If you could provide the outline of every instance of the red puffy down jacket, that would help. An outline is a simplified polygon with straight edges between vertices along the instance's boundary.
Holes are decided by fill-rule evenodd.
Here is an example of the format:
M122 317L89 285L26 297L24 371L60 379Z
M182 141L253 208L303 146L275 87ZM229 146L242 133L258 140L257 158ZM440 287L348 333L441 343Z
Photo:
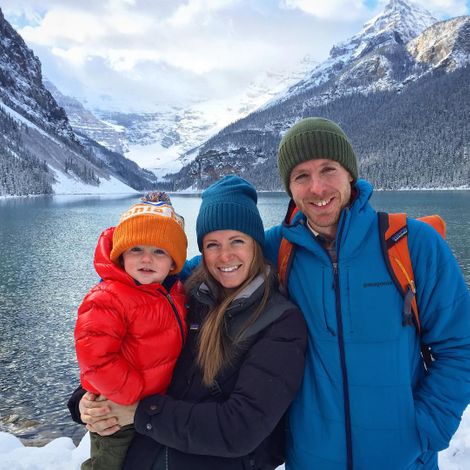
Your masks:
M94 262L95 268L102 281L89 291L79 308L75 331L75 342L82 386L88 391L105 396L111 400L124 405L131 404L148 395L165 392L170 382L173 370L183 345L186 329L186 296L181 282L177 281L169 292L160 284L137 285L132 277L111 261L109 257L112 247L112 236L114 227L102 232L96 248Z

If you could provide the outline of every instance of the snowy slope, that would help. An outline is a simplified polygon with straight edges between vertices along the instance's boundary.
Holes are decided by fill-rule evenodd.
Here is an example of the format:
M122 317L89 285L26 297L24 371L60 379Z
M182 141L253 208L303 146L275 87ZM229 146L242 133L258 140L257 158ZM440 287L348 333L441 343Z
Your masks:
M226 126L256 110L273 97L304 77L316 64L310 57L306 57L296 66L287 70L270 70L255 78L248 88L239 94L222 99L207 99L197 102L186 108L162 107L152 113L120 113L97 109L91 111L107 126L111 125L118 126L119 138L126 157L134 161L140 166L151 170L160 178L169 173L174 173L180 170L182 166L193 160L191 149L195 149ZM94 130L83 127L82 131L95 140L100 140ZM75 112L66 103L62 102L73 125Z
M128 194L137 193L137 191L119 180L111 176L107 178L104 177L100 178L100 184L96 186L85 184L77 178L60 172L55 173L56 182L53 186L55 195L63 195L67 194L84 195L93 194L97 195L110 194Z
M99 184L87 184L80 178L73 174L73 172L66 173L60 170L60 166L59 159L53 157L55 152L65 155L74 160L79 160L83 157L77 152L70 148L54 134L41 128L11 108L0 102L0 108L12 118L23 126L30 130L26 133L30 139L35 142L37 146L47 149L48 159L46 163L53 178L52 186L55 194L108 194L135 193L135 190L121 181L110 175L105 172L96 172L99 179Z

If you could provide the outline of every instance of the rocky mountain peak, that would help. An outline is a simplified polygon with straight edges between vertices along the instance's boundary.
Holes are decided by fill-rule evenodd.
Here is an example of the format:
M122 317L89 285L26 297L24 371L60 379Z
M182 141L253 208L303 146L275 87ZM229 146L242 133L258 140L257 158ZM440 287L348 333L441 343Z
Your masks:
M391 0L385 7L381 13L363 25L363 29L357 34L351 38L333 47L329 57L333 58L343 56L349 56L353 58L357 58L366 54L379 47L392 44L404 44L416 37L423 31L438 21L429 12L405 0Z
M306 78L290 88L284 97L274 98L273 102L278 102L290 97L307 91L333 80L338 83L338 91L341 93L348 88L350 92L366 92L371 87L383 89L387 89L393 81L389 75L396 73L390 70L393 66L388 58L383 55L383 50L403 49L408 42L419 35L437 21L429 12L405 0L391 0L381 13L367 22L359 33L348 39L333 46L328 59L313 70ZM322 99L328 99L325 95Z
M387 31L392 31L398 34L402 42L405 43L417 36L428 27L437 22L436 18L432 16L430 12L406 0L390 0L381 13L366 23L363 28L362 35L373 35L382 34Z
M0 9L0 100L20 114L43 129L51 130L71 142L75 141L74 134L64 111L57 103L49 92L44 86L42 81L41 62L27 46L22 38L6 20Z
M407 44L407 49L417 62L429 65L433 68L441 67L449 72L464 65L470 63L470 16L462 16L435 24Z

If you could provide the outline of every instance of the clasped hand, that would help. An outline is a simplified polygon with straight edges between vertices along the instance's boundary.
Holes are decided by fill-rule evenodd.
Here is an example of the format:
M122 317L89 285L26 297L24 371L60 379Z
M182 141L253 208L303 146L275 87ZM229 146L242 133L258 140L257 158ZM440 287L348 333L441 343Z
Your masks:
M98 396L87 391L80 401L79 406L81 420L86 424L87 430L97 433L102 436L108 436L115 433L123 426L133 423L135 411L139 402L129 405L120 405L109 400L102 396Z

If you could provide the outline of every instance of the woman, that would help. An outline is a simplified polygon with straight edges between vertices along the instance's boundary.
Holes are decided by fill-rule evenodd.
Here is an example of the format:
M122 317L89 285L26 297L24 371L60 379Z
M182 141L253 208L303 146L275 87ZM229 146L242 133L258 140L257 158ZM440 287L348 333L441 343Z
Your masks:
M137 432L126 458L124 469L183 470L273 469L283 463L284 429L282 418L300 385L303 372L306 332L304 321L300 311L277 292L275 276L262 254L264 228L256 205L257 195L253 186L239 177L227 176L204 191L196 226L197 238L203 261L187 280L186 287L189 295L188 338L175 369L168 395L153 395L132 406L120 406L108 401L95 401L95 396L86 393L78 406L79 393L72 398L71 411L77 421L80 414L88 429L107 435L132 422Z

